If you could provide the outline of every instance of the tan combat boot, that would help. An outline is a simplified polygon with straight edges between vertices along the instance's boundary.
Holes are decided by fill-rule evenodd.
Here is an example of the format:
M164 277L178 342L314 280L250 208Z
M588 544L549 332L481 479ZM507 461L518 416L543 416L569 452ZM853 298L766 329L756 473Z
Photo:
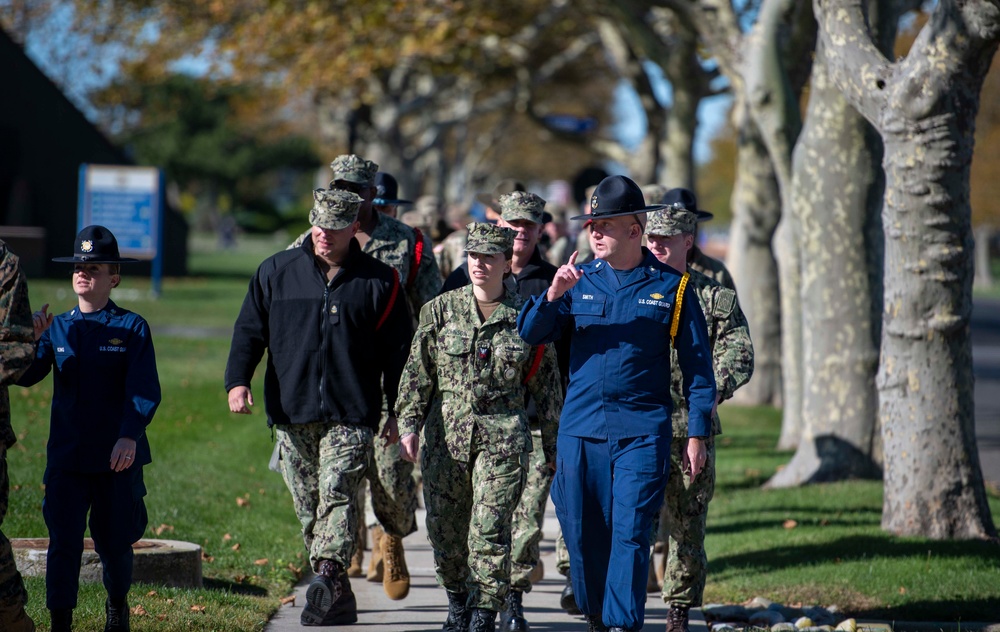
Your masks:
M544 579L544 574L545 572L544 565L541 559L539 559L538 563L534 566L529 576L529 582L533 585L537 584Z
M400 600L408 595L410 587L410 578L405 559L402 538L396 537L384 532L382 539L382 547L384 568L383 581L383 588L389 599Z
M385 533L379 524L370 529L370 537L372 554L367 573L367 580L371 582L380 583L383 581L383 561L382 540Z
M363 573L363 568L364 550L366 546L365 538L366 532L363 524L360 524L355 535L355 549L346 572L349 577L360 577Z

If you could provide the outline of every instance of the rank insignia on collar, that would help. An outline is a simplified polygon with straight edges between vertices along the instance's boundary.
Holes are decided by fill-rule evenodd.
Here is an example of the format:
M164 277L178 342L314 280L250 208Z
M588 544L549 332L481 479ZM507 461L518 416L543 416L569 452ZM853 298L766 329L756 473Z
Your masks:
M90 240L85 240L81 242L81 251L87 253L91 252L93 249L93 242Z
M657 300L664 298L664 295L663 295L659 293L654 293L650 294L650 297Z
M113 345L117 346L122 344L123 340L117 338L113 338L108 341L108 342Z

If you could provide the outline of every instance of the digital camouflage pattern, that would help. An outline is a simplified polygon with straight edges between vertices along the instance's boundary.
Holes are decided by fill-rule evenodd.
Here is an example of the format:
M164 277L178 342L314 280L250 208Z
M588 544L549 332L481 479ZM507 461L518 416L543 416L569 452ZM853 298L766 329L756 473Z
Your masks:
M707 560L704 549L705 529L708 503L714 495L715 475L715 457L714 438L708 441L708 457L703 472L692 481L682 470L682 458L687 436L687 405L682 394L683 377L676 361L676 352L672 351L671 391L674 408L672 417L671 468L667 483L660 532L667 534L667 566L663 588L663 600L673 605L700 606L707 573ZM690 276L689 287L698 300L705 316L713 352L713 364L719 401L730 399L737 389L748 382L753 373L754 355L747 321L738 303L735 291L724 287L712 279L689 268ZM716 412L713 416L713 434L721 434L721 422Z
M736 288L733 278L723 262L707 255L696 245L689 251L688 258L688 264L689 268L702 274L710 278L723 286L735 292Z
M542 448L540 431L532 429L533 448L528 458L526 481L519 500L513 513L512 530L511 588L521 592L530 592L532 586L530 578L533 569L540 559L540 545L545 510L554 473L546 460Z
M335 189L315 189L313 193L314 205L309 214L309 221L311 225L331 230L341 230L351 225L357 218L360 206L363 201L361 197L354 193L347 191Z
M348 566L354 550L358 522L363 520L354 501L356 492L372 463L373 433L370 428L348 424L311 423L307 424L281 424L275 426L278 445L280 470L292 497L295 511L301 525L304 543L313 570L318 570L319 561L325 559L336 561L344 568Z
M466 252L487 255L502 254L512 249L517 230L499 226L494 224L473 222L467 225L467 240L465 248Z
M525 408L526 389L534 398L539 421L541 450L547 463L554 460L562 393L554 348L545 346L536 373L525 383L539 349L526 344L516 332L516 319L522 300L510 290L488 320L480 323L471 284L439 296L424 306L401 382L398 414L400 434L424 431L422 465L428 534L434 549L438 583L452 592L470 590L470 605L499 611L510 580L512 514L524 484L528 455L534 445Z
M687 210L682 207L678 208L669 207L660 211L652 212L647 214L647 225L645 231L646 235L651 235L669 237L681 234L694 234L697 228L697 215L693 212Z
M7 512L9 497L9 482L6 457L7 449L14 445L16 438L11 425L9 393L8 388L31 366L35 351L33 328L26 281L17 256L8 250L6 244L0 239L0 527ZM24 610L28 596L15 563L10 542L0 530L0 630L12 632L32 632L36 627Z
M330 185L333 189L333 182L340 180L352 182L359 184L373 186L379 168L377 164L353 154L338 156L331 162L330 167L333 173Z
M499 202L501 216L505 221L526 220L538 224L542 224L545 210L545 200L533 193L521 191L516 191L500 195Z
M466 254L465 250L468 234L466 230L462 229L451 233L439 244L434 249L434 255L437 261L438 268L442 276L442 280L447 278L453 271L466 261Z

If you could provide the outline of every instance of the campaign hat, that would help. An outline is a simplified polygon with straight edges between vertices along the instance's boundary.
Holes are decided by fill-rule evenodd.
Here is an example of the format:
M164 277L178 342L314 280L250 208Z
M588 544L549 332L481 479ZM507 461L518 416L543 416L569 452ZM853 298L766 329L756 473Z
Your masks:
M415 202L403 199L398 199L398 184L395 178L391 174L379 171L375 174L374 183L376 191L372 204L389 206L392 205L411 205Z
M77 234L74 246L74 255L70 257L62 257L52 258L53 262L76 263L103 263L114 264L136 262L140 260L133 258L124 258L120 256L117 239L109 229L100 225L91 225L84 228Z
M579 215L569 218L573 220L595 220L638 214L663 209L663 204L646 205L642 191L636 183L625 176L618 175L607 177L598 184L590 200L591 213Z
M712 213L698 208L696 195L691 190L684 188L675 188L667 191L663 196L661 201L664 205L673 206L678 206L696 214L698 223L710 220L715 216Z

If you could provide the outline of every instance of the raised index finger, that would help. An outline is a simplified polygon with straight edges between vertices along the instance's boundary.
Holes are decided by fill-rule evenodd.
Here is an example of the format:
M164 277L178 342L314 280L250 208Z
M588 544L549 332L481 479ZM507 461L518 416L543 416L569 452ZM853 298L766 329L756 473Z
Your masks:
M575 266L575 263L578 255L578 251L575 250L570 256L568 260L568 265L573 266Z

